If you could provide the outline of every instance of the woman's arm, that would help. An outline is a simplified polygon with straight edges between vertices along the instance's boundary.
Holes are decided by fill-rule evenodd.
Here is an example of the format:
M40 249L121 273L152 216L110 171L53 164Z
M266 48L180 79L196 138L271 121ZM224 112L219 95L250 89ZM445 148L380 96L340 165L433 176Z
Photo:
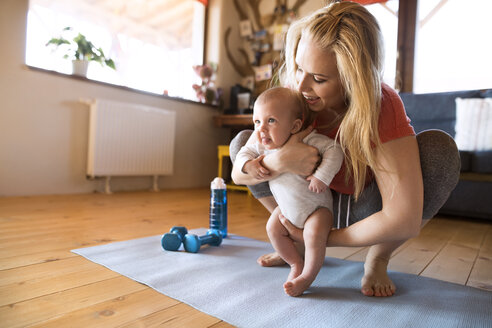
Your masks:
M267 181L285 172L290 172L306 176L310 175L316 167L320 157L317 148L306 145L302 141L313 129L309 128L289 137L291 138L276 152L268 155L263 158L262 165L271 173L262 180L256 179L241 171L241 168L234 164L231 175L233 180L236 184L250 185L254 185L264 181ZM256 133L253 133L246 144L249 144L257 141Z
M331 231L328 237L327 246L368 246L388 242L405 240L417 236L419 232L422 220L423 202L423 185L418 146L415 137L411 136L393 140L382 145L377 154L377 160L381 167L374 171L382 200L382 210L346 228ZM281 216L282 223L287 229L292 239L302 243L302 230L298 229L287 220Z
M387 242L407 240L419 234L422 220L423 204L423 184L418 145L414 135L393 140L381 145L376 154L376 159L380 166L374 172L382 200L382 210L346 228L332 231L329 236L327 246L367 246Z

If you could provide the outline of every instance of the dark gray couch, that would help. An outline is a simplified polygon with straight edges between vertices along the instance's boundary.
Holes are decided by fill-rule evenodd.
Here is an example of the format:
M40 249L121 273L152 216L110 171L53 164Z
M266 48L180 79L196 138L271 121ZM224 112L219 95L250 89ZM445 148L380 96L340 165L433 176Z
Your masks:
M460 151L461 163L461 173L460 180L457 186L441 209L439 213L492 220L492 151ZM401 93L401 97L405 106L406 111L411 120L416 133L429 129L440 129L455 137L456 111L455 98L479 98L492 97L492 89L478 90L423 94Z

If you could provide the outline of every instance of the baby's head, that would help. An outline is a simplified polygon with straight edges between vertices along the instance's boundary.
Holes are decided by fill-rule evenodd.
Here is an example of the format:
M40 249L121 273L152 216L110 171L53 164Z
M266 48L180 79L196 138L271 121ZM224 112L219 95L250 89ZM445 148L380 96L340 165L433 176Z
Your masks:
M255 103L253 114L253 121L255 126L255 130L261 143L268 149L273 149L281 147L289 138L291 134L296 133L310 125L313 120L313 115L301 94L297 91L281 87L276 87L267 90L260 94Z

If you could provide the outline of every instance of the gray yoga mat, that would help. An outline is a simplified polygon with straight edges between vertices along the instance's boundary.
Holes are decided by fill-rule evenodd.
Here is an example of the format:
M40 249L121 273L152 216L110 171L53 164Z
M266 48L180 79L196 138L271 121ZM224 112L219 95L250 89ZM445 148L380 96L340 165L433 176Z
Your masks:
M255 263L258 256L272 251L271 244L235 235L228 236L219 247L204 247L197 254L187 253L182 250L175 252L164 251L160 245L161 235L150 237L73 250L73 252L154 289L168 296L188 304L197 309L239 327L404 327L421 328L440 327L492 327L492 292L413 275L395 272L389 274L399 289L393 297L381 298L363 296L359 291L363 268L362 263L330 258L326 258L323 268L312 286L303 296L295 298L287 296L284 292L282 286L289 272L289 267L263 268ZM205 228L191 231L199 235L206 233Z

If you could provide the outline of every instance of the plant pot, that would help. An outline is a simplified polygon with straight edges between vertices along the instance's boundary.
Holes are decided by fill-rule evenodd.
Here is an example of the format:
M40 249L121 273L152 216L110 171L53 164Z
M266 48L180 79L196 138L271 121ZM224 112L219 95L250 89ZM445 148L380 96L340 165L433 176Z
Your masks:
M89 63L89 61L85 60L72 60L72 69L73 67L72 74L74 75L86 77Z

